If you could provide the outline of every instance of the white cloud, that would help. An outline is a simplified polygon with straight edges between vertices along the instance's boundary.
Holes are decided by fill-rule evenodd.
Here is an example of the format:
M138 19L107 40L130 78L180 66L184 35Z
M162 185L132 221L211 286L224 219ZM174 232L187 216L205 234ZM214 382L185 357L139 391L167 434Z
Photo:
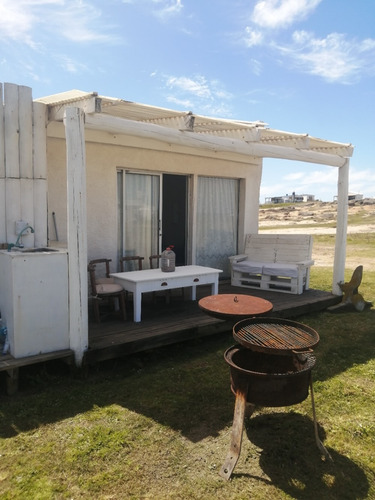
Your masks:
M245 30L245 34L243 37L244 44L249 48L263 43L264 37L262 33L258 30L254 30L250 27L246 27Z
M0 7L0 39L9 40L25 43L34 48L38 48L41 44L36 42L40 37L41 32L48 32L52 30L56 38L61 37L76 42L106 42L115 40L109 32L109 28L102 25L102 11L86 1L82 0L16 0L1 0Z
M277 47L280 52L288 56L304 71L321 77L330 82L352 83L358 79L363 71L375 66L375 40L367 39L363 41L349 40L343 34L335 33L330 34L325 38L316 38L310 33L303 31L297 31L293 33L293 44L288 47L282 46Z
M183 5L181 0L152 0L154 4L156 4L161 7L153 12L155 15L162 20L166 20L180 13L183 9Z
M264 28L269 28L286 27L296 22L305 19L319 4L323 0L259 0L255 6L252 15L252 20L255 24Z
M58 15L49 21L55 30L59 31L63 37L74 42L110 42L116 39L109 33L105 33L105 29L101 25L102 11L85 2L71 2L58 12Z
M202 75L198 75L193 78L184 76L170 76L164 77L166 88L173 93L167 96L167 100L172 103L182 105L186 108L193 110L200 114L214 115L224 117L230 115L230 110L227 103L234 97L223 88L220 82L216 80L209 80Z
M60 60L60 64L64 71L74 74L79 72L86 71L87 71L88 67L80 63L69 57L65 56L60 56L62 57L58 58Z
M169 88L188 93L193 94L198 97L208 99L212 99L212 94L207 81L204 77L198 76L195 80L187 77L175 77L171 76L173 77L169 77L166 83Z
M241 38L242 44L249 49L260 46L275 50L282 58L278 60L282 64L288 60L292 62L296 69L319 77L329 82L337 82L343 84L351 84L357 82L365 72L372 74L375 72L375 39L369 38L362 40L354 39L340 33L331 33L324 37L318 37L312 33L302 30L293 32L289 43L278 41L278 32L275 28L286 28L295 23L306 19L318 6L322 0L258 0L252 12L251 18L252 24L244 28L244 32Z
M263 170L263 179L260 192L260 200L263 202L265 198L290 194L294 192L298 194L313 194L317 200L332 201L337 194L338 172L336 168L326 166L318 168L306 166L301 169L296 162L297 169L293 170L292 164L279 160L275 161L267 160ZM349 192L363 194L364 197L375 197L375 170L367 169L359 169L351 165L349 173ZM278 175L275 176L275 169L277 168Z
M362 170L352 167L349 172L349 191L353 193L358 193L362 194L366 197L375 197L375 170L366 169Z

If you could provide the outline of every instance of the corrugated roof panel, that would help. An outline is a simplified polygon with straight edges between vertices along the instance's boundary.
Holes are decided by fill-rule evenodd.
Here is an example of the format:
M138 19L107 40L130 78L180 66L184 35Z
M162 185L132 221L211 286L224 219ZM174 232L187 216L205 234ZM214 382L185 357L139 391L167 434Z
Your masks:
M197 115L189 111L180 111L143 104L105 96L100 96L95 92L86 92L78 90L73 90L35 100L50 106L62 106L93 97L100 99L102 113L116 117L135 121L155 124L169 128L185 130L188 128L196 133L209 134L217 136L238 138L247 141L279 145L298 149L323 152L345 157L352 155L353 146L349 144L334 142L312 137L307 134L300 134L270 129L263 121L245 121L225 119ZM194 118L192 129L186 126L190 115Z

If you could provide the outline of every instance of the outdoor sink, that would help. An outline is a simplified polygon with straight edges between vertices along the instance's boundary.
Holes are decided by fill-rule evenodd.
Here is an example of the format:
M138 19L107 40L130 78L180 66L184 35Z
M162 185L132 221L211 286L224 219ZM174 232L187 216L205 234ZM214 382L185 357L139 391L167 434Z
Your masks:
M52 252L56 252L59 250L46 247L43 247L39 248L35 248L25 249L23 250L24 252L39 253Z
M13 252L30 253L43 253L56 252L59 250L51 248L47 247L29 248L23 248L13 247L12 250Z

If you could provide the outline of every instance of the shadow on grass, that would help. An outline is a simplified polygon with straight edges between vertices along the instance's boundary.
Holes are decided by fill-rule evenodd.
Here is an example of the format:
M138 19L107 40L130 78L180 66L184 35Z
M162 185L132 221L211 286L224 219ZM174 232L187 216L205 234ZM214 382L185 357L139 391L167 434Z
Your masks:
M329 451L334 462L323 460L315 442L313 421L302 415L291 412L259 415L246 420L246 434L251 443L262 449L259 460L259 464L264 473L269 477L272 484L282 490L293 498L304 500L319 498L326 500L360 499L367 498L369 486L365 473L353 461L331 449ZM324 440L324 430L319 426L319 435L322 441ZM236 474L236 468L231 478L248 475L243 473Z
M22 370L19 393L12 397L5 396L3 386L0 403L0 437L13 437L21 432L30 430L46 424L60 421L91 410L96 406L101 407L117 405L140 414L168 427L180 432L194 443L210 435L215 436L223 429L232 418L234 398L230 391L229 370L223 359L223 352L233 341L230 334L223 334L218 337L175 345L101 363L92 368L87 379L69 377L67 369L62 363L53 362L45 363L42 367L37 365L26 367Z
M358 364L364 364L375 357L375 332L374 328L375 320L375 309L371 308L362 312L347 312L337 314L326 312L315 315L301 317L299 320L307 324L318 332L321 340L315 350L315 354L317 358L317 363L313 373L314 380L318 380L323 381L333 377L345 371Z
M55 362L21 368L20 391L13 399L0 394L0 437L8 437L50 423L62 420L90 410L96 406L103 407L115 404L152 419L179 432L194 443L210 436L216 437L233 419L234 397L230 391L229 368L222 357L225 349L234 343L231 331L213 337L177 344L98 364L92 368L87 379L69 378L66 366ZM365 363L375 356L375 337L373 329L375 310L362 313L353 313L343 316L322 313L304 317L302 321L316 329L322 340L316 350L317 364L313 371L314 380L324 381L359 363Z

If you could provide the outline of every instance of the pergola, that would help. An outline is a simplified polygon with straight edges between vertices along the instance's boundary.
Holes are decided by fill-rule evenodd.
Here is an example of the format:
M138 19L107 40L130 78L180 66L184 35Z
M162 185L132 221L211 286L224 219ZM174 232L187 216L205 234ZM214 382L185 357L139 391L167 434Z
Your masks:
M352 145L318 139L305 134L298 134L270 129L262 122L253 122L212 118L192 113L160 108L75 90L54 95L32 101L31 89L11 84L4 84L5 105L0 107L0 192L4 193L1 203L4 209L0 219L0 232L6 242L13 233L13 221L18 219L24 205L38 218L38 232L35 236L36 244L45 245L47 240L46 216L47 210L45 193L47 189L46 126L50 123L63 121L65 126L67 166L69 279L70 313L70 331L75 333L71 348L75 350L78 364L81 360L87 341L87 236L86 213L86 141L85 134L98 132L142 138L153 141L166 151L181 148L190 154L202 156L225 155L257 161L261 166L262 158L277 158L331 166L338 169L337 198L337 222L332 291L340 296L341 291L337 283L344 279L347 227L349 160L353 152ZM34 187L34 198L27 195L32 182Z

